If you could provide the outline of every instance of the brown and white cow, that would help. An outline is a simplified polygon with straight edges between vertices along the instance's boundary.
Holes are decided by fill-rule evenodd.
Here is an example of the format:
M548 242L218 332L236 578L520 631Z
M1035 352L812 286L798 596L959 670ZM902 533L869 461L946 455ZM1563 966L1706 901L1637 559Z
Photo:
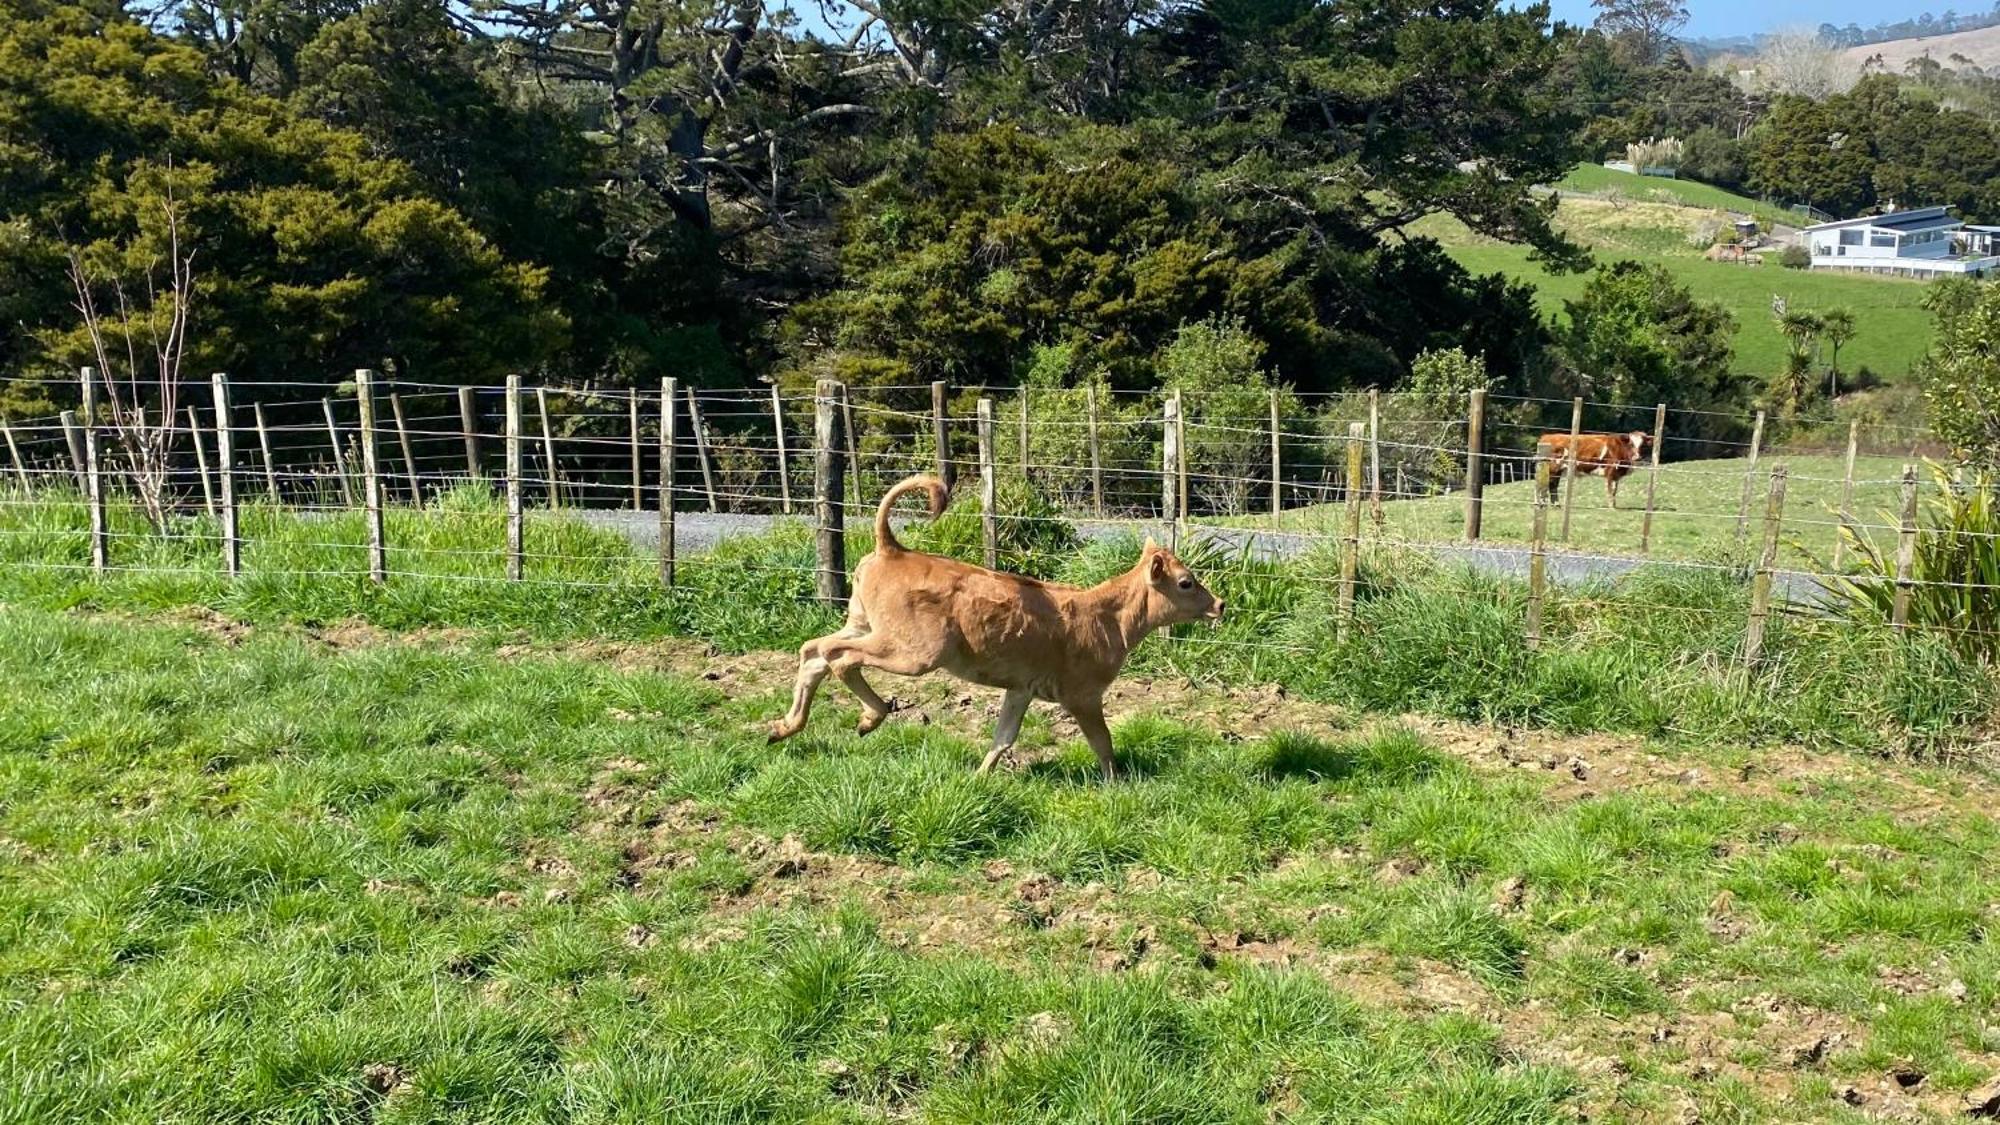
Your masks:
M1637 468L1648 438L1642 430L1619 434L1580 434L1575 437L1576 471L1579 475L1601 474L1605 479L1609 505L1615 509L1618 482ZM1537 461L1550 463L1550 500L1559 495L1572 437L1567 433L1549 433L1538 438Z

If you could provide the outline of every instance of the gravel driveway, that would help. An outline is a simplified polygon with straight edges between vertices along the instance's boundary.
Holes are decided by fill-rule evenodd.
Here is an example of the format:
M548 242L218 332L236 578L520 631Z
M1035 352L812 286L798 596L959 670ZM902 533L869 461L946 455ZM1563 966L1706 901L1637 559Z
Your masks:
M785 523L806 524L806 517L727 513L683 512L676 513L676 552L682 556L706 552L727 538L760 533ZM1427 546L1428 554L1487 574L1526 578L1531 554L1524 546L1503 544L1479 545L1440 543ZM1547 556L1547 575L1552 583L1571 584L1622 577L1645 566L1643 560L1576 555L1552 549ZM1199 532L1238 549L1247 542L1253 555L1263 558L1285 558L1308 551L1319 539L1285 532L1210 527L1202 526ZM621 533L640 550L655 551L659 542L657 512L585 509L572 513L589 524ZM1144 520L1103 521L1075 520L1079 535L1098 540L1162 531L1160 525ZM1776 577L1774 593L1786 600L1809 603L1818 600L1818 588L1810 579L1781 571Z

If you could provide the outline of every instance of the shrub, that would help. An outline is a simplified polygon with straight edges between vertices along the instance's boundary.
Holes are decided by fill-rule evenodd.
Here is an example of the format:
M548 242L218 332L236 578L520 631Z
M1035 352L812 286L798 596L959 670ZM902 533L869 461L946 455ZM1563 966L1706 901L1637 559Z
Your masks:
M998 568L1045 578L1053 576L1063 558L1078 547L1080 540L1075 529L1049 497L1017 477L1007 477L997 483L997 507L1000 517L997 527ZM982 564L984 555L983 525L977 495L963 495L935 522L912 526L899 535L912 548Z
M1943 632L1961 654L1990 663L2000 656L2000 637L1993 624L2000 621L2000 506L1994 502L1995 475L1984 470L1963 483L1954 483L1948 470L1935 463L1926 463L1938 491L1920 515L1913 559L1908 621L1915 627ZM1896 559L1888 549L1879 550L1864 530L1845 526L1840 531L1860 561L1860 575L1833 579L1826 587L1835 604L1854 617L1877 623L1890 619L1896 588Z
M1811 255L1805 246L1794 243L1783 248L1779 255L1779 264L1783 267L1789 269L1804 269L1809 268L1811 261Z
M1931 352L1918 367L1933 430L1963 459L1989 467L2000 466L2000 356L2000 290L1990 285L1974 289L1968 282L1950 285L1934 284L1924 297L1937 325L1937 340Z
M1088 419L1091 395L1095 393L1100 464L1107 509L1114 512L1157 504L1160 494L1158 478L1135 470L1154 470L1159 465L1161 428L1157 421L1160 403L1154 398L1114 398L1108 385L1095 379L1085 386L1024 389L1031 407L1030 452L1032 483L1056 504L1070 510L1087 510L1092 497ZM1001 461L1012 461L1012 432L999 440Z
M1237 513L1247 510L1258 479L1268 476L1271 377L1262 369L1263 345L1238 318L1217 318L1183 326L1159 356L1159 375L1166 390L1184 392L1190 489L1189 504L1198 511ZM1302 413L1289 391L1280 390L1280 425Z

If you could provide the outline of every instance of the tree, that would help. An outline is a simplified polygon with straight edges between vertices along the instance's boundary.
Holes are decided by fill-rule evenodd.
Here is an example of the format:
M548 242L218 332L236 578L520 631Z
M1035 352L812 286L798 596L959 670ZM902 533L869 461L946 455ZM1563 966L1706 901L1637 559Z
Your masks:
M617 176L699 235L735 235L789 223L821 202L810 178L815 162L787 157L807 137L838 131L879 112L874 102L886 87L910 82L935 89L946 72L951 50L921 42L895 19L904 9L879 10L864 2L862 24L845 44L789 37L776 22L790 10L761 0L700 0L666 5L650 0L471 0L474 18L460 25L488 39L500 56L543 81L563 84L594 99L604 139L617 154ZM946 3L945 10L914 17L912 27L940 27L946 42L972 6ZM886 42L870 43L871 31L888 35Z
M1781 417L1798 414L1813 386L1811 367L1817 348L1817 341L1824 327L1821 316L1809 310L1781 307L1774 311L1776 327L1788 344L1785 366L1773 383L1773 409Z
M1673 48L1675 37L1689 20L1689 10L1678 0L1592 0L1592 7L1598 11L1594 26L1624 49L1632 60L1641 65L1653 65L1664 59Z
M1743 143L1719 129L1705 126L1688 136L1684 144L1684 155L1678 171L1681 176L1732 189L1743 184L1746 175L1746 149Z
M1831 349L1828 390L1829 401L1838 397L1839 364L1838 359L1841 348L1851 341L1856 331L1856 318L1853 309L1842 307L1828 310L1821 315L1821 333Z
M1565 302L1565 316L1556 331L1557 343L1579 393L1617 404L1651 404L1669 400L1688 412L1741 406L1741 391L1729 374L1734 319L1718 304L1698 300L1662 266L1625 260L1598 268L1577 299ZM1702 414L1676 413L1676 431L1691 435L1703 422Z
M375 155L362 137L293 114L283 104L207 74L200 56L123 18L39 1L0 11L0 153L0 228L25 231L21 239L0 239L0 275L23 279L23 315L0 334L0 362L10 367L88 363L96 348L73 314L65 247L74 248L96 276L134 278L170 254L170 233L157 208L171 180L179 206L179 239L205 262L202 300L192 313L186 361L197 370L227 370L252 382L370 366L445 381L493 378L507 369L532 368L565 346L566 324L544 300L545 272L503 256L453 209L427 193L407 165Z
M1772 96L1789 96L1820 100L1845 92L1860 78L1860 70L1836 47L1809 32L1789 31L1766 37L1756 58L1753 81L1758 89Z
M1864 137L1857 132L1855 123L1836 108L1801 97L1779 98L1769 115L1751 135L1750 178L1753 188L1789 200L1808 203L1839 215L1852 215L1875 200L1872 183L1873 161Z
M1951 446L1958 458L1988 467L2000 467L2000 287L1985 285L1974 288L1939 290L1934 286L1931 293L1946 298L1935 303L1936 342L1918 369L1933 433Z
M100 312L98 304L100 281L79 252L70 252L70 275L76 298L75 308L91 344L94 369L85 369L101 408L87 423L107 426L119 448L147 519L156 533L165 533L171 500L168 491L179 419L178 400L188 342L188 329L196 288L193 251L184 250L179 239L179 214L169 181L167 197L160 204L167 235L167 278L163 287L149 265L144 281L144 304L135 308L121 278L109 279L117 303L115 319ZM139 358L143 339L151 367Z

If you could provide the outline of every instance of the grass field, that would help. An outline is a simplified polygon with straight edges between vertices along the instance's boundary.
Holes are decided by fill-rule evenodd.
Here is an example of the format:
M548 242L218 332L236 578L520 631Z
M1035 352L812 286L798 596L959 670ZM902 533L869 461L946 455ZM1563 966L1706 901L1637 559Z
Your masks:
M1740 673L1748 594L1743 571L1733 566L1648 569L1621 581L1564 586L1547 601L1542 649L1526 647L1524 584L1443 564L1415 549L1375 546L1364 552L1352 628L1342 630L1338 602L1340 558L1330 544L1285 561L1261 560L1196 540L1183 552L1232 608L1219 630L1191 627L1137 655L1136 669L1232 686L1277 685L1301 697L1364 710L1734 744L1786 743L1937 755L1976 746L1994 703L1993 677L1953 653L1942 635L1895 636L1878 623L1789 614L1775 619L1757 674ZM790 648L833 629L839 616L813 600L811 535L798 525L682 560L677 587L662 591L654 563L619 536L542 514L530 520L525 582L504 581L502 514L490 498L465 490L426 512L389 512L390 582L368 582L365 525L356 513L306 519L258 506L246 517L245 575L233 581L221 573L212 524L197 519L166 540L144 533L130 512L114 508L113 572L90 573L85 515L79 504L0 505L0 605L149 615L195 610L233 621L337 628L349 622L396 630L510 629L540 641L698 639L730 652ZM1052 523L1002 521L1002 566L1086 586L1128 569L1138 554L1137 538L1077 544ZM978 559L979 517L963 505L937 524L910 529L911 544ZM849 533L850 563L870 549L866 531Z
M689 646L535 646L506 631L397 636L107 618L14 607L0 621L0 1121L126 1121L1249 1121L1451 1122L1860 1120L1877 1115L1957 1116L2000 1066L2000 954L1986 937L2000 896L2000 832L1972 777L1848 759L1521 738L1473 729L1369 726L1305 704L1135 684L1115 727L1131 780L1103 787L1074 733L1033 722L1012 769L974 778L985 700L964 708L950 684L903 694L920 709L862 741L836 703L794 744L766 749L754 724L782 707L783 654L716 660Z
M1767 229L1775 225L1797 227L1805 221L1785 209L1697 181L1643 176L1607 168L1599 164L1581 164L1554 185L1558 191L1593 194L1616 193L1634 201L1667 200L1686 207L1736 212L1754 217Z
M1721 303L1736 318L1735 368L1762 376L1782 369L1785 345L1770 316L1771 296L1782 295L1792 307L1819 310L1843 307L1855 310L1858 331L1840 355L1843 369L1852 373L1864 367L1886 379L1901 379L1929 346L1930 318L1920 305L1925 283L1904 279L1859 277L1779 268L1774 264L1757 267L1711 262L1698 256L1645 256L1663 266L1701 298ZM1563 301L1581 295L1588 274L1552 275L1528 258L1527 248L1494 244L1449 246L1451 257L1476 274L1499 273L1535 285L1539 304L1547 314L1560 315Z
M1844 457L1765 455L1752 486L1751 522L1739 541L1736 518L1742 499L1747 462L1736 458L1664 464L1657 487L1651 546L1652 557L1703 562L1751 559L1760 543L1770 467L1782 464L1788 468L1786 502L1780 536L1780 566L1814 571L1829 566L1836 538ZM1649 470L1644 469L1621 481L1617 511L1608 506L1601 477L1582 477L1572 507L1570 549L1598 554L1638 554ZM1465 507L1462 494L1384 502L1383 533L1393 539L1421 542L1448 542L1463 537ZM1857 524L1893 526L1899 498L1901 458L1858 457L1852 514ZM1523 480L1485 488L1481 538L1497 542L1526 543L1531 537L1534 482ZM1236 526L1267 527L1333 536L1341 533L1345 508L1340 503L1290 509L1276 517L1265 515L1233 518L1223 522ZM1549 533L1553 548L1562 522L1560 503L1549 511ZM1893 549L1893 531L1869 529L1876 546Z

